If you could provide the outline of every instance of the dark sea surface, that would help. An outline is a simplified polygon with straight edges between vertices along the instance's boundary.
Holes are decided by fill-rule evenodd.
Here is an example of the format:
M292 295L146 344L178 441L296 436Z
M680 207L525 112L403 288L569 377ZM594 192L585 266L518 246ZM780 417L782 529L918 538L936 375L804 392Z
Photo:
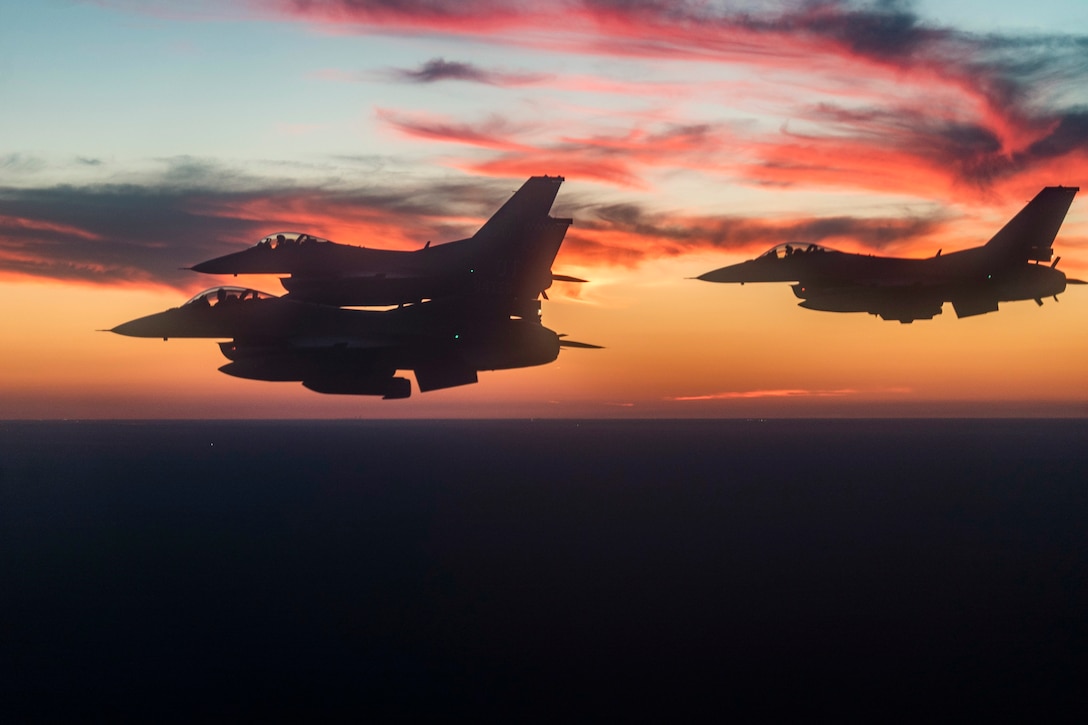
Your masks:
M894 720L952 712L1039 717L1085 712L1088 684L1088 421L1080 420L502 421L85 422L5 422L0 430L0 721L235 721L265 716L302 721L473 717L503 720L769 718L782 714Z

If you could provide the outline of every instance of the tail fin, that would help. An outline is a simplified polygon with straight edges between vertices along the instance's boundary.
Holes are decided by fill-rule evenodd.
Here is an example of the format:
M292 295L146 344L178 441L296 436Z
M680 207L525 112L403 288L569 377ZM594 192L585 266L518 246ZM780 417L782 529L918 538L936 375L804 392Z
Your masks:
M1044 188L984 246L1002 258L1020 262L1033 261L1048 262L1053 254L1052 244L1079 187L1054 186Z
M564 177L537 176L529 178L521 187L476 233L473 237L485 246L496 243L502 243L511 237L521 234L526 225L531 225L547 217Z
M480 229L472 238L477 253L474 264L475 294L495 299L505 305L513 315L535 316L540 305L535 301L552 283L551 267L572 220L568 218L553 218L548 214L564 178L539 176L530 178Z

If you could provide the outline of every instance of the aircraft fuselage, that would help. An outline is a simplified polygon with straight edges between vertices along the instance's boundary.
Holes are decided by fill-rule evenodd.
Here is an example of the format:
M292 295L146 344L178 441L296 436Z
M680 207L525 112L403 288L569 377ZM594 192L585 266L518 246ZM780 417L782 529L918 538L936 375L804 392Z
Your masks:
M864 312L903 322L931 318L940 313L944 302L951 302L959 318L996 311L1000 302L1034 299L1041 305L1043 297L1053 297L1064 291L1068 281L1064 273L1056 269L1057 259L1049 266L1040 263L1052 259L1052 243L1077 189L1070 187L1046 187L985 245L923 259L898 258L840 252L812 244L780 244L757 258L708 272L698 278L705 281L733 283L764 282L791 282L794 295L803 300L799 306L809 309L839 312Z
M409 251L370 248L336 243L306 234L283 232L266 237L253 247L194 265L192 270L212 274L285 274L281 281L292 298L334 306L390 306L455 296L486 295L518 315L527 302L535 301L552 283L551 265L573 220L548 216L563 177L532 177L471 237Z

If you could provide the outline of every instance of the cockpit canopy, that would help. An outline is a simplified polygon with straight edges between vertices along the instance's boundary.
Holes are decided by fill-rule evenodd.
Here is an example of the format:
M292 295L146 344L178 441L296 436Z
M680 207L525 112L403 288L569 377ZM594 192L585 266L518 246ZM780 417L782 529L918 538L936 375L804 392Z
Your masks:
M835 251L828 248L815 244L806 244L799 242L787 242L776 246L761 255L759 259L783 259L797 255Z
M183 306L195 305L213 307L219 304L235 304L260 300L273 299L277 296L247 288L235 286L221 286L206 290L196 295L186 302Z
M328 243L329 240L316 237L305 233L291 232L280 232L268 236L258 242L257 247L274 249L313 244L314 243Z

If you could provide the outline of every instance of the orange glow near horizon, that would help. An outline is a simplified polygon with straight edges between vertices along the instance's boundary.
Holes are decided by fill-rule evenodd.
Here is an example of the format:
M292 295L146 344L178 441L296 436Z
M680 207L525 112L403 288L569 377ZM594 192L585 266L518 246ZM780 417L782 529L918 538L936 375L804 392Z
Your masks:
M689 278L756 255L772 243L760 234L783 234L804 219L750 220L757 233L744 227L730 249L715 250L701 240L716 233L718 220L687 215L658 215L648 220L656 229L684 231L693 241L576 222L554 268L591 280L588 284L555 283L542 310L545 325L573 339L603 345L603 350L564 349L555 363L537 368L481 373L479 384L391 400L313 394L296 383L268 383L235 379L216 371L225 362L212 340L136 340L97 330L180 304L197 291L222 283L241 284L281 295L277 277L220 278L194 274L179 289L137 280L118 287L7 275L0 287L0 306L20 312L9 319L0 371L0 418L341 417L678 417L995 414L1018 415L1088 415L1088 340L1078 333L1088 315L1088 287L1070 287L1059 301L1005 303L999 312L958 321L948 304L937 319L902 325L863 314L834 314L799 309L787 284L714 285ZM921 257L984 243L1017 209L958 219L931 235L896 246L895 253ZM1067 274L1085 276L1084 250L1088 250L1088 217L1076 201L1054 247ZM362 210L342 229L353 236L373 218L383 226L366 228L374 235L390 234L392 221ZM320 208L306 217L314 229L336 229L337 218ZM251 203L246 213L256 220L275 208ZM483 220L457 220L472 228Z
M536 368L480 373L480 383L393 401L313 394L296 383L268 383L234 379L215 370L225 362L212 340L155 340L127 338L96 330L182 303L183 297L170 288L122 289L40 282L8 283L0 287L0 305L26 311L12 320L0 369L0 418L491 417L728 417L932 415L955 414L1088 415L1088 381L1083 373L1088 343L1077 331L1088 312L1088 288L1070 288L1059 303L1048 301L1041 310L1033 302L1003 303L1001 312L957 321L950 309L934 320L902 325L863 314L835 314L802 310L785 284L717 285L686 279L723 261L720 255L702 254L655 261L616 275L603 268L600 281L582 285L555 284L544 307L544 324L573 339L603 345L603 350L563 349L557 362ZM579 298L566 295L564 287L579 288Z

